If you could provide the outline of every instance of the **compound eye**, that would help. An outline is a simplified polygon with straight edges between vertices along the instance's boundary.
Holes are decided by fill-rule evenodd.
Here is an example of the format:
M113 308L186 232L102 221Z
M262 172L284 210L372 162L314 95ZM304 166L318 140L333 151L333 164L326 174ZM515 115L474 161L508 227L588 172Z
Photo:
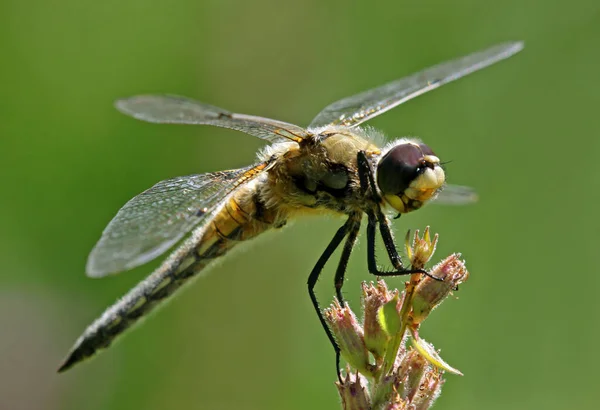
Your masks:
M384 195L401 195L417 177L423 165L424 148L427 148L425 154L433 154L430 148L423 144L419 145L411 143L404 143L393 148L383 156L378 165L377 172L377 184Z
M435 156L435 154L428 145L425 144L420 142L419 147L424 157L426 155Z

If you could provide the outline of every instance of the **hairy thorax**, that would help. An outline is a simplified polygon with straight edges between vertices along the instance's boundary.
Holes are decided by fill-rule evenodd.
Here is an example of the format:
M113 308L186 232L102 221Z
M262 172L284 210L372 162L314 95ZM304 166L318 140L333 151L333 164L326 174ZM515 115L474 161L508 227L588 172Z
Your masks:
M332 129L321 131L318 137L307 139L298 144L272 148L272 152L278 158L268 174L266 183L261 186L261 195L267 208L277 207L288 214L308 213L328 211L335 213L347 214L358 209L364 209L364 195L362 195L357 170L357 155L360 150L373 155L379 154L379 148L360 135L344 130Z

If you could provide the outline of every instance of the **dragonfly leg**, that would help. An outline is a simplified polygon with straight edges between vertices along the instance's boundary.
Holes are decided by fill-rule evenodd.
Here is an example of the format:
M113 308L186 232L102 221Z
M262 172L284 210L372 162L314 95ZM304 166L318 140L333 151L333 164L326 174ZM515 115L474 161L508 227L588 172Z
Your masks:
M336 295L340 303L343 305L344 301L342 291L345 275L350 256L358 238L361 222L361 215L360 214L349 217L355 221L350 227L344 246L336 272L334 280L334 284L336 291Z
M396 248L394 240L388 225L380 221L379 225L383 241L394 270L390 271L381 270L377 265L376 258L376 241L377 219L374 213L368 213L367 238L367 259L369 273L378 276L396 276L419 273L431 276L427 271L420 269L409 269L404 266L401 258ZM385 218L382 214L381 216Z
M340 350L330 329L325 320L314 291L314 288L323 269L326 263L345 237L348 235L349 237L344 248L336 274L336 284L339 277L341 282L343 282L343 278L350 254L351 247L348 243L354 244L360 227L360 218L352 214L343 226L339 228L334 236L312 270L307 281L309 295L318 317L321 324L326 333L328 338L334 349L336 357L336 371L338 375L338 379L342 382L340 374ZM341 294L341 288L338 294Z
M363 193L366 195L370 194L375 205L373 210L367 212L368 218L367 235L368 249L367 254L368 269L371 274L378 276L396 276L409 274L420 273L431 276L429 273L421 269L407 269L404 265L396 247L395 242L390 227L388 218L384 215L380 208L381 199L378 193L373 171L370 163L364 151L359 151L357 157L358 173ZM394 269L393 271L382 271L377 267L376 258L376 236L377 224L379 228L388 255Z

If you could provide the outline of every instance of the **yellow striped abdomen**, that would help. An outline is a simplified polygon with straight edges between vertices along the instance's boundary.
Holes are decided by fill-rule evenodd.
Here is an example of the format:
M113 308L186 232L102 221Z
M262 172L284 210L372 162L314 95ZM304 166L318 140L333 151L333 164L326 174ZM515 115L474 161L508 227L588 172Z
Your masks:
M224 255L237 244L252 238L274 226L281 226L284 222L276 223L275 213L266 209L253 188L246 187L235 192L205 224L195 230L187 240L178 248L149 276L132 289L116 303L110 307L95 321L89 326L78 340L59 371L64 371L76 363L90 357L99 349L108 347L114 339L174 292L191 278L204 270L216 259Z

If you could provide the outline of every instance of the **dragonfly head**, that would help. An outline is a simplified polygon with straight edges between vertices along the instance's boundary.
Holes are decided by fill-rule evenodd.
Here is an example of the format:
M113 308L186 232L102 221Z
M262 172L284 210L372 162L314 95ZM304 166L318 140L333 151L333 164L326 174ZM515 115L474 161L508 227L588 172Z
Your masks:
M439 159L427 145L417 142L402 140L385 153L377 165L377 184L386 202L390 204L394 209L401 213L406 213L420 208L423 204L434 196L444 183L445 175Z

